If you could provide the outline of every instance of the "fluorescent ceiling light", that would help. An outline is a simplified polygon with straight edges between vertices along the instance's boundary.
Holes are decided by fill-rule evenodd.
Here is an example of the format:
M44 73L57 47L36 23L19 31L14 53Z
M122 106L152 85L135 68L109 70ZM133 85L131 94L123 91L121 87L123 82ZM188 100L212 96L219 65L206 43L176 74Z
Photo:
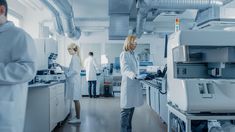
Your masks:
M235 31L235 26L231 27L225 27L224 30L227 31Z

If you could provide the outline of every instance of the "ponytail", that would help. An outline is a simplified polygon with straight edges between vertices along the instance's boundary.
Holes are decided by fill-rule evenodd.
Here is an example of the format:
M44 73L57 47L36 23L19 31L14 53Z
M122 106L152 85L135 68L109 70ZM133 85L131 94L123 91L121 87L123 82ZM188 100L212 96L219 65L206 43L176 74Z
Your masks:
M83 66L80 54L80 50L79 46L74 43L71 43L68 47L73 49L76 53L78 57L80 62L80 66Z

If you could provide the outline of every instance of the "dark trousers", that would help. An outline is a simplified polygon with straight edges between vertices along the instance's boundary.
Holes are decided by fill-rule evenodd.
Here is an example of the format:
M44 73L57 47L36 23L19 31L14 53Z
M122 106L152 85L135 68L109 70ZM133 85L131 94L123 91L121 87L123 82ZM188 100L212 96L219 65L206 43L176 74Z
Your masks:
M93 97L97 96L96 95L96 81L88 81L88 87L89 97L92 97L92 89L93 91ZM93 86L93 90L92 88Z
M132 130L132 118L134 113L134 109L136 108L129 108L127 109L122 109L121 112L121 127L120 132L131 132Z

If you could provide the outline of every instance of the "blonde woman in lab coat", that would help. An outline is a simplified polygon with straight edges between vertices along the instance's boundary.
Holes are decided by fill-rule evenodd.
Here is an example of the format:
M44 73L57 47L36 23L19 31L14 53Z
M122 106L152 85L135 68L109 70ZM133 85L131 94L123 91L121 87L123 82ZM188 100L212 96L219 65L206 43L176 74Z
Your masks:
M121 132L131 132L132 130L132 119L134 112L135 107L137 107L143 105L143 98L141 86L139 81L136 79L138 71L138 62L136 57L134 51L137 45L136 40L136 36L131 35L126 38L126 39L124 43L123 50L123 51L120 55L120 61L122 78L121 89L121 96L120 105L122 110L121 111Z
M80 80L81 62L80 56L79 53L79 47L75 44L73 43L68 46L68 51L71 56L72 54L72 58L70 64L68 68L63 66L59 65L64 72L66 77L66 83L65 96L66 98L74 101L76 113L76 117L72 118L69 122L70 123L81 123L80 116L80 103L79 101L81 97L81 87L80 89L81 84L79 84Z

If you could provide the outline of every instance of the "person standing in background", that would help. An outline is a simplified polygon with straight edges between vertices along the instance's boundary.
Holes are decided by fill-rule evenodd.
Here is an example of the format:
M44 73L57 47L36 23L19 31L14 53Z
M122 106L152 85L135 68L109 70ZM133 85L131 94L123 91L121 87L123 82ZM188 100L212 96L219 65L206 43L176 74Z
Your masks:
M140 82L135 78L137 78L138 68L138 62L136 57L134 53L134 51L137 45L136 38L136 36L131 35L126 38L126 39L124 43L123 50L123 51L120 55L120 62L122 78L121 87L120 105L121 109L121 132L131 132L132 130L132 118L134 113L135 107L138 107L144 104L141 86Z
M66 82L65 97L68 99L73 100L75 105L76 117L72 118L69 122L70 123L81 123L80 116L80 104L79 100L81 99L81 87L80 89L81 84L79 84L80 80L80 73L82 65L81 62L79 48L76 44L73 43L68 46L68 51L71 56L72 54L72 58L70 64L68 68L63 66L59 65L64 72L66 77ZM70 109L72 108L71 106Z
M36 74L36 50L33 39L32 40L31 36L21 29L14 26L13 22L7 21L8 7L6 0L0 0L0 132L23 132L24 130L25 115L26 109L27 98L28 88L28 82L34 78Z
M94 97L94 98L98 97L96 95L96 84L97 78L96 74L98 71L98 66L94 58L93 57L93 52L89 52L89 54L88 59L87 57L84 63L84 65L86 72L86 79L88 82L88 88L89 96L90 98ZM92 94L92 92L93 93L93 97ZM91 91L93 90L93 92ZM93 86L93 89L92 88Z

